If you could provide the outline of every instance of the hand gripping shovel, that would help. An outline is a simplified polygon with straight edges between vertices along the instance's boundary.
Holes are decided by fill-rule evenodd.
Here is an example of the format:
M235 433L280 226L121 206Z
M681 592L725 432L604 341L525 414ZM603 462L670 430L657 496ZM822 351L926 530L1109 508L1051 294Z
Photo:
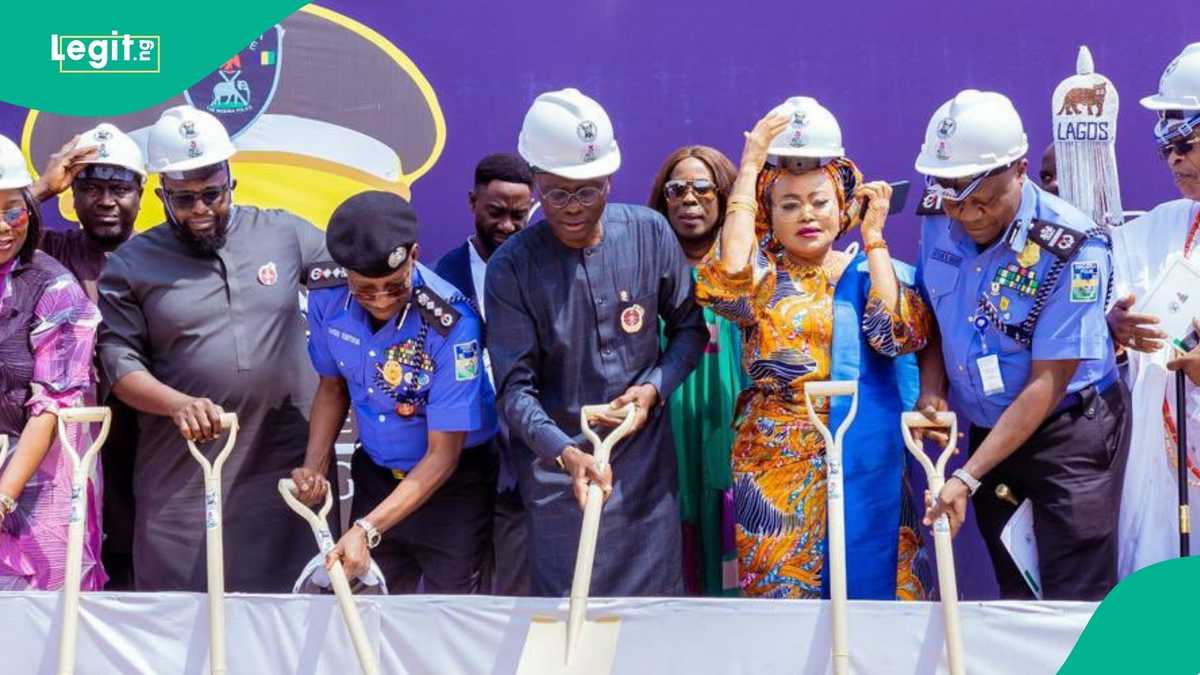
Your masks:
M95 458L107 437L111 422L111 411L107 406L61 409L57 416L57 433L61 448L71 464L73 470L68 535L66 569L63 590L63 614L58 653L58 675L71 675L74 671L76 653L81 585L83 548L88 506L87 484ZM89 424L98 422L102 425L99 432L87 450L81 456L71 442L66 430L67 424ZM0 463L3 459L4 452L0 452Z
M227 671L224 611L224 580L223 557L221 469L236 442L238 428L237 417L235 413L225 413L220 416L221 428L229 432L224 446L212 463L201 453L193 441L187 440L189 450L203 470L205 485L205 513L207 564L207 587L209 607L210 675L225 675Z
M564 625L552 617L542 616L533 617L517 670L518 675L606 675L611 671L620 627L619 619L612 617L586 622L586 611L603 500L602 489L593 482L589 487L585 506L570 598L568 622ZM634 407L631 403L616 412L607 405L582 406L580 413L582 431L592 444L597 465L602 469L608 464L612 449L631 429L635 420ZM624 420L602 441L589 425L588 419L598 414L623 416Z
M833 622L832 658L834 675L845 675L849 674L848 613L845 549L844 493L843 486L842 444L846 433L857 412L857 381L829 381L825 382L809 382L805 384L805 400L810 418L823 437L826 449L827 477L827 487L828 549L831 609ZM834 437L815 411L812 400L814 396L831 398L837 396L852 396L850 408Z
M360 616L357 611L350 586L340 561L335 561L329 571L329 577L341 612L364 675L378 675L379 670ZM333 503L332 490L327 490L324 502L319 512L315 512L296 498L294 481L282 478L278 483L278 491L290 508L308 522L316 538L318 546L322 554L327 554L335 545L326 520Z
M901 414L901 432L908 449L926 471L930 495L937 496L945 483L944 473L948 459L954 454L958 436L956 414L949 412L938 412L936 421L929 420L924 414L917 412L906 412ZM933 528L948 661L950 675L964 675L963 650L961 638L955 568L953 554L951 530L947 516L943 515L933 523ZM911 434L912 428L947 428L949 432L949 441L941 453L935 465L926 453L921 442L916 441Z

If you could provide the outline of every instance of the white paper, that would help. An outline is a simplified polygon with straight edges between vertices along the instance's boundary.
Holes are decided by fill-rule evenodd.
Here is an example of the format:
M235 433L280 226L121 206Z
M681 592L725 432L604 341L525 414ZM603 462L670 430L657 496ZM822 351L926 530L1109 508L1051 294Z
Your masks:
M1176 347L1182 349L1182 341L1191 332L1193 319L1200 317L1200 269L1183 258L1177 258L1166 270L1152 291L1134 307L1134 313L1151 315L1160 319L1161 323L1156 327L1165 332Z
M984 389L985 395L989 396L1005 392L1005 388L997 354L988 354L977 359L977 365Z
M1032 501L1025 499L1002 530L999 538L1037 599L1041 600L1043 596L1040 577L1037 546L1034 528Z

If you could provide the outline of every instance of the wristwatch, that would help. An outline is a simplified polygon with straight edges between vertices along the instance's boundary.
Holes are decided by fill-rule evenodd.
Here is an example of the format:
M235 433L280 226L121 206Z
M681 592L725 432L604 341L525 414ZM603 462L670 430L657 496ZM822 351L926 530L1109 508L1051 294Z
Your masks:
M952 477L958 479L968 487L969 495L972 496L977 492L981 485L980 481L974 477L963 468L959 468L952 473Z
M368 548L373 549L377 547L381 541L381 533L374 525L364 518L360 518L354 521L353 525L357 526L363 530L366 536Z

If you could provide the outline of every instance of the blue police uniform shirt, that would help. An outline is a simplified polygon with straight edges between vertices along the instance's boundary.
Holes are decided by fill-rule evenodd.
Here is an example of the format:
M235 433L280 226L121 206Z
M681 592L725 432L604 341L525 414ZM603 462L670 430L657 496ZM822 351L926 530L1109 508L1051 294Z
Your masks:
M918 263L918 282L938 322L949 387L949 404L975 426L992 427L1025 387L1033 360L1081 360L1066 393L1077 392L1093 384L1110 380L1116 364L1105 316L1112 270L1111 249L1105 237L1089 235L1073 254L1061 262L1057 279L1048 279L1059 253L1065 253L1078 243L1075 237L1096 227L1088 217L1068 203L1040 189L1026 177L1022 190L1021 203L1013 223L996 242L981 250L958 223L944 214L923 219ZM978 360L989 355L996 355L1004 390L988 392ZM1039 303L1041 308L1034 325L1025 322ZM1029 344L1013 336L1021 332Z
M446 300L460 315L445 337L427 322L415 301L377 332L372 330L370 315L350 294L347 284L312 290L308 299L309 353L315 369L321 376L340 377L346 381L363 449L380 466L407 471L413 468L427 452L427 431L467 431L464 447L472 447L488 441L497 431L494 391L483 371L481 321L461 292L419 263L413 264L413 297L422 286ZM412 396L427 397L427 403L416 405L413 415L405 417L397 412L398 403ZM418 351L424 333L424 358Z

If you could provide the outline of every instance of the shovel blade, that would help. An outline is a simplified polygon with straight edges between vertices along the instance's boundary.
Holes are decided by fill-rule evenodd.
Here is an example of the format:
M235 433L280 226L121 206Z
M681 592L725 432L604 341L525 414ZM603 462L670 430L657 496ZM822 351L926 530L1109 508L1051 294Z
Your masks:
M517 669L517 675L609 675L614 661L621 621L616 617L606 617L585 621L578 641L568 663L567 656L567 622L541 615L533 617Z

